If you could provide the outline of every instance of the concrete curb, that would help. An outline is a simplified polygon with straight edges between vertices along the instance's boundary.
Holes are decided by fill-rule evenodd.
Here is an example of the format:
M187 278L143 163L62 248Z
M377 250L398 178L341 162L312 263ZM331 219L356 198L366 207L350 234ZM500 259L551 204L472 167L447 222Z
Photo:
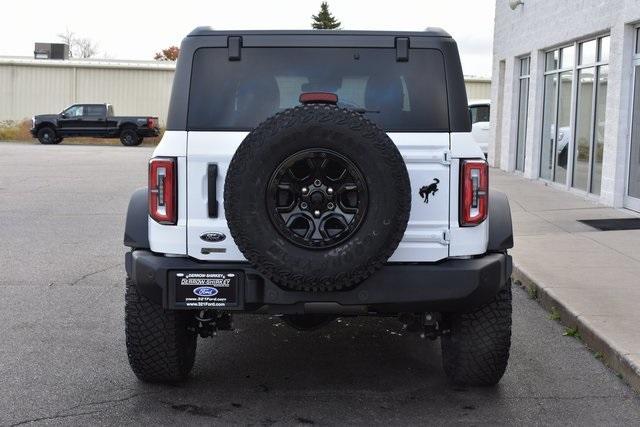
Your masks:
M573 310L569 305L558 298L553 294L553 290L546 287L534 278L514 262L512 280L520 282L521 286L530 292L535 294L535 298L541 306L550 312L555 312L559 314L561 323L566 326L577 329L582 341L589 349L602 355L602 362L622 376L623 380L636 392L640 394L640 367L612 342L592 325L588 320Z

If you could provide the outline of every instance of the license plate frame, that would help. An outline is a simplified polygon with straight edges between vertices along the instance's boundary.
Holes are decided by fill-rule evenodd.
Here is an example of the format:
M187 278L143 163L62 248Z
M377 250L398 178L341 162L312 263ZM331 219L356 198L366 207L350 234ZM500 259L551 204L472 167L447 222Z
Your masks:
M220 310L241 310L243 306L244 275L241 271L231 270L173 270L168 272L168 281L169 287L168 291L169 308L176 309L201 310L205 309Z

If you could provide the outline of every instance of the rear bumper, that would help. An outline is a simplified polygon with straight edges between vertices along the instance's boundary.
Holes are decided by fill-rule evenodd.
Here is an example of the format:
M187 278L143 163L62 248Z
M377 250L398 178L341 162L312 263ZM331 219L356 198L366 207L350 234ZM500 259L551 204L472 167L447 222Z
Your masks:
M284 314L293 313L325 313L348 314L416 312L432 311L443 312L465 311L490 301L505 284L511 274L512 265L510 256L503 253L491 253L480 257L468 259L450 259L436 263L386 264L383 268L352 290L314 293L284 290L265 278L247 263L221 263L201 262L188 258L167 257L143 250L126 253L126 271L141 294L166 308L175 308L169 296L175 293L170 289L169 272L173 270L222 271L236 271L242 275L239 306L223 310L228 311L258 312Z
M141 127L137 129L137 132L138 136L147 137L153 137L158 136L160 132L158 128L141 128Z

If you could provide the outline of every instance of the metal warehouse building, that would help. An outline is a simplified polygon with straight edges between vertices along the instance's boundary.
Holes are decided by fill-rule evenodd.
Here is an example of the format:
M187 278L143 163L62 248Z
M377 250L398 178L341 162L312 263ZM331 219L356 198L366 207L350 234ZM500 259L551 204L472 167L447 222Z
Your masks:
M65 60L39 60L23 58L0 57L0 121L25 119L37 114L61 112L66 106L75 103L110 103L114 105L116 115L151 115L159 117L162 124L166 117L175 65L156 61Z
M160 118L161 125L165 124L175 64L155 61L72 60L37 60L29 58L0 57L0 121L14 121L29 118L36 114L61 112L66 106L75 103L113 103L116 115L154 115ZM478 77L467 77L466 82L469 99L485 99L490 97L490 79Z
M607 205L640 211L640 3L636 0L567 0L563 1L533 0L516 1L496 0L494 44L492 102L490 161L506 171L514 171L532 179L539 179L559 188L578 193Z

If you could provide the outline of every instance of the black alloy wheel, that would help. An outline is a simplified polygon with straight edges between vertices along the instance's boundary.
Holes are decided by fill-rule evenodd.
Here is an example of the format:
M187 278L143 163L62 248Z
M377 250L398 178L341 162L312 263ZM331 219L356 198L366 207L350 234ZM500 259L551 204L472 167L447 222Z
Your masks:
M50 127L43 127L38 131L37 136L40 143L48 145L57 143L56 138L56 134L54 130Z
M312 148L295 153L283 161L276 169L268 184L266 202L272 223L282 236L291 242L304 248L315 249L323 249L337 245L349 238L358 228L366 214L368 203L368 189L362 174L354 164L344 156L331 150Z

